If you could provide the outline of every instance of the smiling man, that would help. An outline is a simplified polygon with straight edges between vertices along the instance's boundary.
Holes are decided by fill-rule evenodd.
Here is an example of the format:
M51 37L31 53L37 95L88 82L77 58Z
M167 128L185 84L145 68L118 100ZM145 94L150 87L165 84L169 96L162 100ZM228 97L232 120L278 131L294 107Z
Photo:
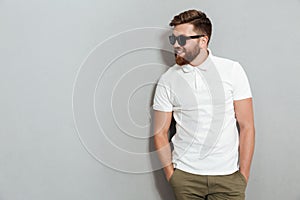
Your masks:
M251 161L253 156L255 136L251 91L247 77L242 67L238 62L214 56L208 48L212 30L211 22L203 12L195 10L188 10L174 17L170 24L173 28L173 33L169 36L169 40L174 49L176 64L161 76L156 89L153 106L154 112L154 136L155 146L163 166L166 177L173 189L177 200L197 199L220 200L245 200L245 192L250 172ZM176 133L172 139L172 143L174 148L172 153L168 137L168 132L173 113L176 124Z

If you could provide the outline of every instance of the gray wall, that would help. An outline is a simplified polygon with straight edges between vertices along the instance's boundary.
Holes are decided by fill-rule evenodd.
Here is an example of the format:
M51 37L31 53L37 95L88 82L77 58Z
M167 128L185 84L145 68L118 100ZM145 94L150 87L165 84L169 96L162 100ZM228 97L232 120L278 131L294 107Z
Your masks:
M0 125L0 200L101 199L163 199L167 200L172 199L171 191L164 178L161 170L152 171L157 168L155 158L148 153L153 150L153 141L147 138L151 136L151 100L155 80L173 63L165 38L167 25L172 16L188 8L198 8L205 11L213 22L214 30L210 48L214 54L239 61L244 67L251 83L254 99L257 140L251 176L247 190L248 199L300 199L299 147L300 141L299 105L300 95L299 85L300 63L299 59L300 45L299 27L300 11L300 0L278 1L244 1L189 0L181 1L168 0L160 1L135 0L123 1L69 1L65 0L41 1L30 1L2 0L0 4ZM147 155L139 157L129 152L138 152ZM117 147L127 150L120 153Z

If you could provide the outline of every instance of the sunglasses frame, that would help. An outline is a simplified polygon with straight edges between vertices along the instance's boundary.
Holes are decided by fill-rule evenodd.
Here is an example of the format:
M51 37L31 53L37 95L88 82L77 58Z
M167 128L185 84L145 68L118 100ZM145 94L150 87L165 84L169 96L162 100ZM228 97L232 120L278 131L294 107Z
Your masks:
M194 39L206 36L207 35L202 35L204 34L200 35L188 36L182 35L176 36L173 34L169 36L169 41L171 45L174 45L176 42L177 40L177 42L180 46L184 46L185 45L187 40Z

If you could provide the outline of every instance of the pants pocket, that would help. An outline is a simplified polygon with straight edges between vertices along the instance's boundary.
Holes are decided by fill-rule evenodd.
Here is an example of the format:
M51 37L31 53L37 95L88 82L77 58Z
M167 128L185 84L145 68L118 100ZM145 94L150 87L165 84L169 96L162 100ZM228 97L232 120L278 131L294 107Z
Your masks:
M168 182L171 183L174 178L174 176L176 172L176 168L174 168L174 171L170 178Z
M244 184L247 185L247 181L243 174L239 171L237 171L237 173L240 177Z

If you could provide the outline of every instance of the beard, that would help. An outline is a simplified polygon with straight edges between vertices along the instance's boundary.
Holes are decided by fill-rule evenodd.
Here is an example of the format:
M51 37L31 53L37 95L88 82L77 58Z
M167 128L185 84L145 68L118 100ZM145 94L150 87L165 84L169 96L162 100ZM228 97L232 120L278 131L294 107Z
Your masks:
M177 65L182 66L190 63L184 58L180 56L175 53L175 60Z
M200 52L200 48L199 46L195 46L191 51L185 50L187 49L180 47L182 48L178 47L180 48L175 48L175 60L177 65L182 66L188 64L189 64L198 56ZM182 57L177 54L178 51L182 51L185 55Z

